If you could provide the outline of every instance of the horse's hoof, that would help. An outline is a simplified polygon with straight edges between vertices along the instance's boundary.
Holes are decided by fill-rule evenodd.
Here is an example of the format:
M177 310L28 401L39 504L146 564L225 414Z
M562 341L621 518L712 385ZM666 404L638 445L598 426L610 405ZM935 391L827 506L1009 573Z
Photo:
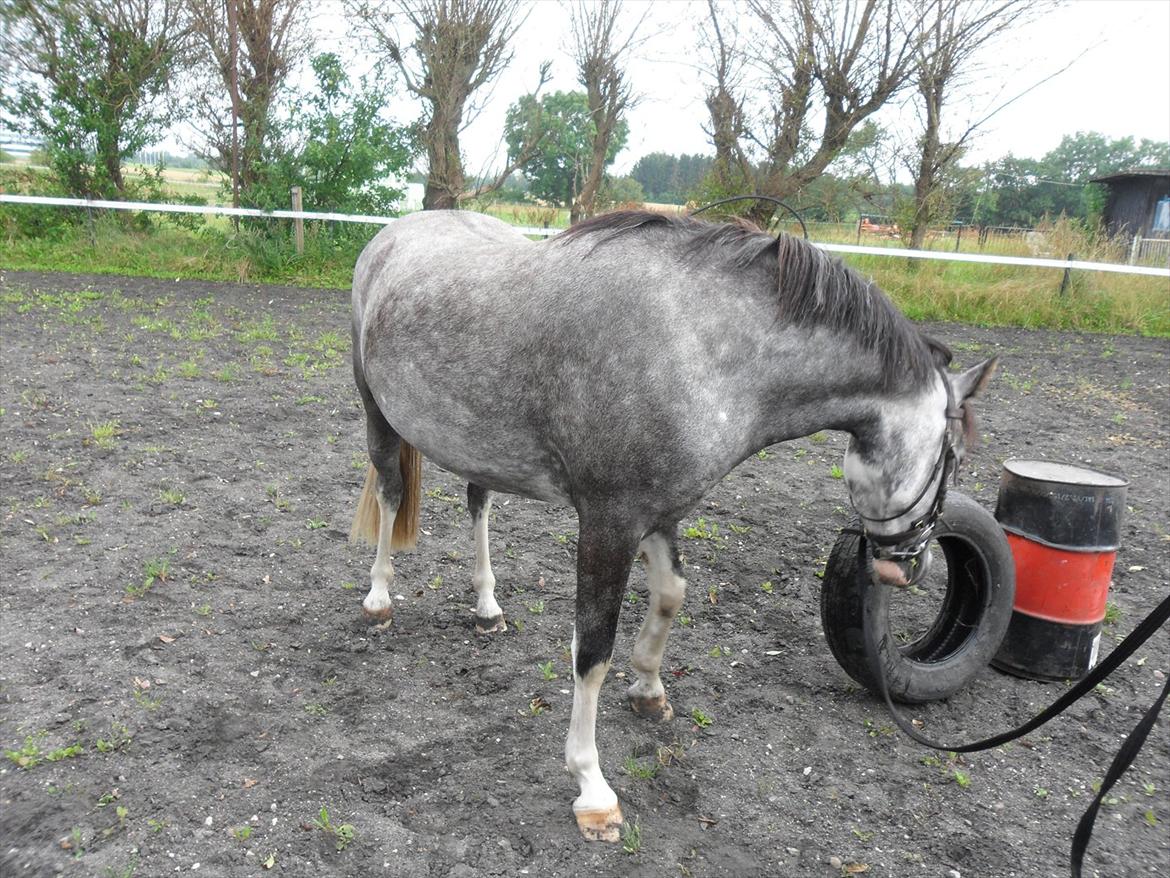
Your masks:
M475 615L475 628L477 634L485 635L495 633L502 633L507 631L507 625L502 613L494 617L486 618Z
M628 695L629 704L634 713L644 718L658 722L669 722L674 717L673 708L664 694L655 697Z
M586 841L600 841L612 843L617 843L620 839L623 818L619 804L615 804L611 809L580 811L575 814L580 831Z
M372 624L388 625L392 620L393 611L392 606L388 606L372 611L363 606L362 609L363 616L367 623Z

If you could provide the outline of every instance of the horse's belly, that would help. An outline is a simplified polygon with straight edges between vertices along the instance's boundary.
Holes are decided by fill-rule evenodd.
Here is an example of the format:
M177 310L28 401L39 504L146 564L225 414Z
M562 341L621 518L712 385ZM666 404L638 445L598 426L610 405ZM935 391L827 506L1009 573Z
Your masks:
M494 412L476 412L455 394L443 394L433 385L415 385L402 381L388 384L397 388L393 393L371 388L382 412L393 429L427 458L441 467L489 490L510 493L559 504L572 505L568 481L559 457L521 419L510 416L502 399Z

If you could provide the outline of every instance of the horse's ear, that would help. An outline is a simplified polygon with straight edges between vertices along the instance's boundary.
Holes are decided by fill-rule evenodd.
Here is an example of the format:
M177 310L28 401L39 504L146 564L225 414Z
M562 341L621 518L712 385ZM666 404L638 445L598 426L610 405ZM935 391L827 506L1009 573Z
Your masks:
M954 392L956 400L960 403L970 398L980 395L990 381L996 369L998 362L998 357L993 357L957 375L949 376Z

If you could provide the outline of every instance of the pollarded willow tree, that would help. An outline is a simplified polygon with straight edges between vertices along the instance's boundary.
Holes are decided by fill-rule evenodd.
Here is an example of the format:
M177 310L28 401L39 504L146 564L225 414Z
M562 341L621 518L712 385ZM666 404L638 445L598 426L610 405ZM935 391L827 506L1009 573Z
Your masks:
M961 191L962 173L958 163L978 128L1020 95L1003 102L944 139L944 110L960 90L968 87L979 70L979 56L993 46L998 38L1045 9L1030 0L922 0L923 37L916 51L912 77L923 128L907 165L914 177L913 197L897 210L899 225L910 234L903 238L913 250L923 247L928 229L951 220L957 192Z
M584 87L592 130L590 154L584 177L570 208L570 223L593 214L597 197L603 183L605 166L612 160L613 144L626 111L633 104L634 96L625 68L638 44L638 34L645 20L646 12L626 30L622 29L623 6L621 0L578 0L571 12L572 50L580 84Z
M307 0L187 0L201 57L202 74L195 96L194 124L204 139L203 151L207 159L246 193L261 184L265 164L274 144L277 108L288 77L311 50Z
M712 56L708 67L713 79L707 98L716 150L715 175L708 187L710 194L738 195L746 191L786 199L820 176L847 145L851 132L905 87L912 72L922 34L920 12L895 0L746 0L754 33L747 39L729 40L721 6L710 2L706 43ZM766 223L773 213L769 205L757 202L745 213L756 221Z
M188 45L188 21L184 3L171 0L0 0L0 50L5 58L0 104L11 126L43 139L52 169L64 187L73 194L101 198L122 198L129 188L121 167L126 160L161 137L174 114L174 103L168 100L171 79Z
M459 143L460 132L480 113L485 88L496 79L512 59L511 41L525 18L525 6L518 0L346 0L346 10L374 50L382 52L398 69L408 90L423 101L427 109L421 132L422 145L428 158L428 173L424 196L424 209L454 209L463 201L498 189L516 169L531 159L542 136L537 116L523 148L493 180L469 188ZM539 89L547 79L547 64L541 71Z

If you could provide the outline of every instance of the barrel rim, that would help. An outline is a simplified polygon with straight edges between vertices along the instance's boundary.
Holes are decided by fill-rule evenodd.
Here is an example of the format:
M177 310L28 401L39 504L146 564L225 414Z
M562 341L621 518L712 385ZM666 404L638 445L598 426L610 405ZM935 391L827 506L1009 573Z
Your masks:
M1018 478L1040 483L1064 485L1072 487L1099 488L1108 489L1127 488L1130 484L1128 479L1118 474L1090 468L1078 463L1060 460L1046 460L1026 458L1011 458L1003 462L1004 470ZM1011 468L1011 464L1029 464L1031 463L1044 464L1064 466L1110 479L1115 480L1115 484L1088 484L1072 483L1054 478L1047 478L1019 472Z

